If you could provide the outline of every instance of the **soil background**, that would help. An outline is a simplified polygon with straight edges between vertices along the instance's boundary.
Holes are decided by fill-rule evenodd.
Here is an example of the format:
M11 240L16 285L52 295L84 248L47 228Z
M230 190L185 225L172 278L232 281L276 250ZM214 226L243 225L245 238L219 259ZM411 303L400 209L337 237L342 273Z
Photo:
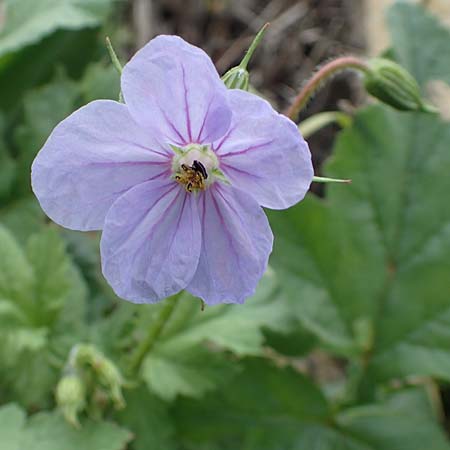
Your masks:
M255 34L267 22L271 23L264 39L250 63L251 84L269 100L277 110L282 111L288 106L300 88L318 66L335 57L346 54L366 54L366 42L364 28L364 3L359 0L152 0L133 0L128 12L133 31L133 40L137 49L157 34L178 34L190 42L205 49L213 59L220 74L238 64ZM339 108L351 109L361 101L361 92L355 75L346 73L338 76L311 101L301 119L320 111L335 110ZM316 171L320 174L320 167L325 158L329 155L337 128L330 126L309 139Z

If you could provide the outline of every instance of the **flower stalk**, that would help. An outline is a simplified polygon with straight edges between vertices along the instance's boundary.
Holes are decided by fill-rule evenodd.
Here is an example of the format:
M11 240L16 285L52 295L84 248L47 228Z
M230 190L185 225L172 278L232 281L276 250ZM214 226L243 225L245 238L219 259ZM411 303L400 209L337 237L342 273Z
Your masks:
M355 70L367 74L369 73L369 67L364 61L359 58L352 56L344 56L336 59L326 64L320 68L306 84L294 100L292 104L285 113L291 120L295 121L302 110L304 109L308 102L323 85L337 74L345 70Z
M341 128L345 128L350 127L353 121L352 116L346 113L339 111L326 111L328 112L319 113L312 116L303 121L298 127L301 134L306 139L318 131L327 126L334 123L338 124Z
M144 359L148 352L152 349L161 333L162 333L174 310L180 298L180 293L165 300L160 309L145 339L143 340L133 356L130 365L131 373L138 373L142 365Z

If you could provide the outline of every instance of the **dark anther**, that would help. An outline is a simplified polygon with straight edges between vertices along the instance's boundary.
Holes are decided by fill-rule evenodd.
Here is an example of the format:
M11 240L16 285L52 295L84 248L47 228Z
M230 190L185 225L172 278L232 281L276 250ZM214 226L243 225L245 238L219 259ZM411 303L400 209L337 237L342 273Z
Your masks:
M208 177L207 171L202 163L194 159L192 167L195 171L200 172L204 179L207 179Z

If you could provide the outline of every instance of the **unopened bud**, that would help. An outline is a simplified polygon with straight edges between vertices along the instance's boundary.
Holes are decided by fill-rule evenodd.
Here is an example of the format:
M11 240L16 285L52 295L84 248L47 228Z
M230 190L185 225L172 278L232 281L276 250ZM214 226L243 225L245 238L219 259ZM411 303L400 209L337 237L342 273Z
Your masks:
M105 388L108 395L117 409L125 407L125 402L122 393L122 388L124 380L117 366L100 351L95 346L88 344L78 344L74 349L71 356L72 364L79 370L85 370L89 367L93 372L96 380Z
M247 70L238 66L229 70L222 78L222 80L226 86L230 89L239 89L243 90L248 91L249 85L249 74Z
M248 64L255 50L259 44L269 24L267 22L257 34L241 62L238 66L234 67L228 71L223 75L222 80L226 86L230 89L239 89L247 91L249 90L249 73L247 69Z
M123 378L117 367L108 359L105 358L100 361L99 360L95 368L98 375L99 381L107 388L115 407L118 409L125 407L125 402L122 393L122 387L124 383Z
M80 425L78 419L78 415L84 408L86 404L85 394L86 396L85 387L83 381L78 375L74 374L64 375L59 382L56 388L56 400L57 404L67 421L74 426L78 428Z
M424 102L422 98L419 85L410 73L398 64L390 60L382 58L374 58L368 62L368 69L365 75L364 83L366 89L372 96L398 110L407 111L437 112L434 107Z

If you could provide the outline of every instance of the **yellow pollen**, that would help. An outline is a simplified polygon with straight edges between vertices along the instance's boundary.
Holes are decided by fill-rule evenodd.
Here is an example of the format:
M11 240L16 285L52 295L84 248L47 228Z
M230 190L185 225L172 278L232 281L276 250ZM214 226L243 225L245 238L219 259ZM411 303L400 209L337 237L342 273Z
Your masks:
M176 181L184 186L187 192L191 192L199 190L205 190L206 187L204 174L199 170L193 166L189 166L185 164L182 164L179 172L175 176Z

